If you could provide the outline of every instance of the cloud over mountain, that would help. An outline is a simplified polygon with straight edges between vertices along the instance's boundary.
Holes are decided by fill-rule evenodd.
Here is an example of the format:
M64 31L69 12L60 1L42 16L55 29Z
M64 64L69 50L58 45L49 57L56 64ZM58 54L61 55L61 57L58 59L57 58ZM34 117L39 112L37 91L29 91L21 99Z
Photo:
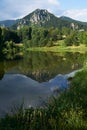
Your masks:
M38 8L42 9L46 9L57 16L60 16L65 15L69 17L73 17L71 18L76 19L82 21L87 21L87 11L86 7L87 3L87 0L82 1L76 0L71 1L67 0L66 1L62 0L14 0L16 1L12 0L1 0L0 3L0 22L1 20L12 19L21 18L30 13L34 10ZM79 1L79 5L78 3Z
M76 10L70 9L72 10L67 10L62 13L62 15L67 16L73 18L77 20L81 20L82 18L82 21L87 21L87 9L74 9Z
M15 0L15 2L12 1L14 0L3 0L2 5L0 5L1 10L0 11L0 20L4 19L3 20L7 19L11 18L10 19L22 17L26 15L34 10L38 8L49 9L51 10L54 14L57 8L58 10L59 4L58 0L43 0L45 1L37 0Z

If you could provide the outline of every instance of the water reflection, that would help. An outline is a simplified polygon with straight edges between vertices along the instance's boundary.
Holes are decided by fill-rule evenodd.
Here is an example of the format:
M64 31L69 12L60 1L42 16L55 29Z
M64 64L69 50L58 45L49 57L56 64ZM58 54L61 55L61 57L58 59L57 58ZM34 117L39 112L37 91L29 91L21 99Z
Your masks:
M24 98L25 102L26 105L30 105L37 106L39 103L39 98L46 99L48 95L49 97L53 91L58 90L58 91L62 88L66 88L68 85L66 78L65 79L64 74L66 74L78 69L82 67L83 66L83 62L87 59L87 55L86 54L74 53L50 53L34 52L30 52L25 54L23 59L19 60L11 61L6 61L0 62L0 104L0 112L2 115L1 111L4 110L4 111L7 110L14 101L19 102ZM59 74L63 74L63 75L59 75Z
M42 106L42 101L46 101L47 98L52 95L59 91L63 90L68 87L68 82L66 78L67 77L65 77L61 75L56 76L55 78L50 80L47 82L40 83L24 75L20 74L5 74L3 78L0 82L0 116L2 116L4 114L3 111L5 112L9 111L12 105L14 105L14 103L19 104L21 104L24 99L24 103L25 107L33 106L34 107Z
M74 70L81 68L83 65L83 61L84 63L85 58L84 54L76 53L54 53L48 52L50 53L36 52L28 52L30 53L25 53L24 58L20 60L10 61L4 61L4 66L2 62L0 65L0 69L1 67L0 74L2 75L1 78L3 75L3 73L13 73L17 74L15 73L23 74L31 78L40 82L48 81L50 79L54 77L59 74L64 74L69 73Z
M11 107L15 104L21 105L21 104L24 100L24 106L27 107L31 106L33 107L37 107L42 106L43 101L46 101L49 96L54 95L54 97L57 93L57 96L60 92L61 91L65 90L69 85L69 83L67 79L73 77L75 75L76 71L73 71L75 72L69 74L63 75L58 75L52 79L46 82L40 83L24 75L20 74L5 74L3 78L0 82L0 116L3 116L4 114L4 112L10 112Z

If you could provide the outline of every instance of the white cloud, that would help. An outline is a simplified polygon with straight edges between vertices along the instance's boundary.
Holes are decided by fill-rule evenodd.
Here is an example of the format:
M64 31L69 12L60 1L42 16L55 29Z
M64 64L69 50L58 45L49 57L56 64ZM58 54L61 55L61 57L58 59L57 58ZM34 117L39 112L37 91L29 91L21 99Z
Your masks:
M23 17L33 11L38 8L43 9L51 9L49 10L53 13L55 13L59 7L59 0L15 0L15 2L12 0L3 0L2 3L3 1L4 8L1 7L1 3L0 6L0 20L4 19L19 18ZM3 13L3 17L2 15Z
M57 16L62 16L64 15L72 18L78 20L82 21L86 21L87 23L87 9L76 9L64 10L60 8L61 6L61 0L15 0L15 3L14 0L1 0L0 9L0 21L3 20L8 19L12 19L21 18L30 13L36 9L38 8L42 9L46 9L50 12L56 15Z
M68 10L64 11L61 15L67 16L77 20L84 21L86 21L87 23L87 9L79 9L81 10L77 9L73 10L72 8L72 10Z
M56 5L59 5L59 1L57 0L48 0L48 3Z

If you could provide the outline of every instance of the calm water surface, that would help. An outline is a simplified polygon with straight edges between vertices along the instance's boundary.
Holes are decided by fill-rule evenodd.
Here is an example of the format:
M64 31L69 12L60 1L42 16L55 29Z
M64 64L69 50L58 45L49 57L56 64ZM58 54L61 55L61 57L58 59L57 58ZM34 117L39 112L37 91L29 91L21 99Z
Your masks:
M49 96L52 94L54 88L59 88L57 89L66 88L68 85L67 81L64 76L64 75L69 73L75 70L82 68L83 65L87 58L87 56L86 54L74 53L54 53L48 52L50 53L34 52L25 53L23 59L19 60L10 61L6 61L0 62L0 115L11 108L12 105L21 103L23 101L25 102L25 106L39 106L39 105L43 99L44 100ZM58 75L61 74L63 75Z
M64 74L72 72L74 70L81 68L83 66L83 62L84 62L86 58L86 54L74 53L52 53L48 52L50 53L34 52L30 52L25 54L23 59L19 60L12 61L8 61L0 62L0 79L2 80L4 75L7 74L22 74L28 76L28 77L33 79L39 82L42 82L47 81L52 78L59 74Z

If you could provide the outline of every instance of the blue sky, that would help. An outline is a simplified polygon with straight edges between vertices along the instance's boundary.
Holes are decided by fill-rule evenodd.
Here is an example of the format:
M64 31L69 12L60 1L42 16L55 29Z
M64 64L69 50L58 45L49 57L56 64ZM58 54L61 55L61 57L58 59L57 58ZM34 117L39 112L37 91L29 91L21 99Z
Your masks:
M30 13L36 9L38 8L42 9L46 9L50 12L54 14L59 17L60 16L67 16L77 20L84 21L86 21L87 23L87 0L0 0L0 21L3 20L10 19L14 19L21 18Z

